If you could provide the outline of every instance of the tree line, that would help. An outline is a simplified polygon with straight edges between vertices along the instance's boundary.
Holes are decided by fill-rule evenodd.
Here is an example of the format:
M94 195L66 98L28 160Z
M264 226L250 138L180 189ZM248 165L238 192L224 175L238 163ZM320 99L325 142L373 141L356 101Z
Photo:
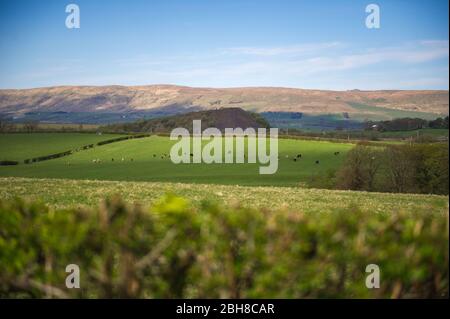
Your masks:
M349 152L343 165L336 175L335 187L341 189L371 191L406 193L449 194L449 152L448 143L430 143L426 144L414 144L392 145L384 147L376 147L359 144Z
M444 118L440 117L434 120L427 121L423 119L417 118L401 118L385 121L367 121L365 124L365 130L372 130L384 132L389 131L407 131L421 129L425 128L442 129L449 129L449 117L447 116Z

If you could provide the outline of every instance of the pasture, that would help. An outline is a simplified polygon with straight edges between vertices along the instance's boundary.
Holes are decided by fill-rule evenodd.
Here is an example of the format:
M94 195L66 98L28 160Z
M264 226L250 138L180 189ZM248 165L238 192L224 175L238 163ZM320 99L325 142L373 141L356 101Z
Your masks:
M91 149L79 151L69 156L31 164L24 164L7 167L0 167L0 176L78 179L101 180L171 182L241 185L274 186L297 186L306 182L311 176L338 169L345 157L346 152L352 148L353 144L283 139L279 139L279 160L277 173L272 175L259 175L260 163L224 164L173 164L168 155L171 147L175 142L166 137L154 136L145 138L128 140L95 147ZM22 159L32 157L34 153L41 155L110 138L111 136L87 134L73 134L55 133L53 134L23 134L10 140L6 136L2 135L2 153L14 158ZM300 153L302 158L296 158Z
M104 134L100 135L87 133L10 133L6 134L0 134L0 160L7 160L22 161L29 158L47 155L70 150L78 148L88 144L92 144L121 136L116 134Z
M130 297L249 297L300 298L321 297L394 298L448 295L448 236L445 229L448 218L448 196L383 193L300 188L312 175L338 169L353 144L279 139L279 171L273 175L258 175L259 164L173 164L167 155L173 142L167 137L153 136L121 141L75 152L69 156L35 163L0 167L0 228L5 230L1 247L6 253L1 263L17 271L9 272L3 294L8 297L27 296L27 290L8 289L25 275L36 280L45 280L47 264L38 252L47 253L53 270L76 260L85 271L89 291L77 289L69 290L70 297L105 297L97 278L109 278L102 274L108 261L118 273L107 284L123 286L121 267L129 256L139 262L148 256L148 247L160 247L167 237L172 241L160 252L166 263L145 265L147 272L137 270L131 277L143 287L142 293ZM364 289L364 266L374 262L383 266L382 289ZM46 141L29 139L24 141L24 149L45 149ZM252 269L251 284L234 285L235 278L243 278L242 269ZM64 133L52 138L59 139L57 152L79 144L64 144ZM100 216L113 216L105 231ZM58 287L64 280L52 276L52 286ZM172 278L181 278L185 286L172 285ZM181 256L194 256L188 267ZM30 157L27 152L17 152L17 158ZM98 245L97 234L103 235L103 244ZM239 258L226 259L233 254Z
M422 129L410 131L399 131L385 132L381 132L380 135L382 137L406 138L415 137L419 136L422 137L447 137L448 139L449 134L449 130L447 129L436 129L424 128L426 129Z

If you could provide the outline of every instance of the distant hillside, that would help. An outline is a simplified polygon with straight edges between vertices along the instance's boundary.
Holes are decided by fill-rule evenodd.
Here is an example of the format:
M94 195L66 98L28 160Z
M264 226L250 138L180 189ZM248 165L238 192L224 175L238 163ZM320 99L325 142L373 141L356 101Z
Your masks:
M202 129L210 127L215 127L222 131L226 128L235 128L239 127L244 129L249 128L264 128L269 126L265 119L258 114L245 111L239 108L225 108L223 109L195 112L148 120L142 120L129 123L108 125L100 128L105 131L116 132L169 132L173 129L179 127L185 128L192 132L193 120L202 120Z
M410 113L409 117L421 117L431 113L438 115L448 115L449 92L445 90L437 91L401 91L397 90L387 91L362 91L358 90L342 91L309 90L301 89L264 87L246 88L197 88L169 85L151 85L147 86L68 86L14 90L0 90L0 113L18 117L28 114L37 114L37 119L45 119L45 113L50 113L58 118L65 116L69 119L73 118L64 114L108 113L129 115L134 118L133 114L144 112L150 116L182 113L194 110L209 110L221 108L237 107L257 112L300 112L308 114L348 114L350 118L374 118L387 119L398 117L397 112L415 112L418 116ZM406 113L399 116L404 118Z

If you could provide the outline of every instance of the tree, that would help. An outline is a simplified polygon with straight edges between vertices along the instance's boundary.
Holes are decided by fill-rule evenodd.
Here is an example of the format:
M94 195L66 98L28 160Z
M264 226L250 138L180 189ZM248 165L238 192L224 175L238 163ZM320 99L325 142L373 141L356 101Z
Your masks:
M445 194L449 194L449 152L448 143L436 143L432 144L422 145L418 146L421 156L421 161L418 166L417 179L422 193Z
M23 124L23 126L24 128L27 133L31 133L35 131L38 127L38 121L28 121Z
M356 190L360 190L373 191L375 187L375 180L382 162L381 159L381 152L373 147L362 145L358 145L348 153L345 163L338 173L338 188Z
M414 146L404 145L400 146L391 146L385 149L387 165L387 173L390 184L387 190L401 193L414 192L418 192L417 186L415 183L416 171L418 159L414 151Z
M8 121L6 117L0 115L0 132L10 132L15 130L15 124L11 123L13 122Z
M5 132L6 130L7 124L5 120L0 117L0 132Z

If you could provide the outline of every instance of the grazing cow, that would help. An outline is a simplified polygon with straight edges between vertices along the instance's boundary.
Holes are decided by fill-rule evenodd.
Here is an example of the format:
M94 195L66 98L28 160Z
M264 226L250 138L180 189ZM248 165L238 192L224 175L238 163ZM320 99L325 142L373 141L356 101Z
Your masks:
M114 158L112 158L111 161L114 162Z
M296 162L297 160L297 158L294 158L293 161Z
M302 154L297 154L297 158L301 158L302 156Z
M153 154L153 157L156 157L156 154Z
M318 159L317 161L316 159L315 164L319 164L320 163Z
M121 161L124 161L125 160L123 156L121 159Z
M336 156L340 154L340 152L338 151L336 152L334 152L335 157Z

